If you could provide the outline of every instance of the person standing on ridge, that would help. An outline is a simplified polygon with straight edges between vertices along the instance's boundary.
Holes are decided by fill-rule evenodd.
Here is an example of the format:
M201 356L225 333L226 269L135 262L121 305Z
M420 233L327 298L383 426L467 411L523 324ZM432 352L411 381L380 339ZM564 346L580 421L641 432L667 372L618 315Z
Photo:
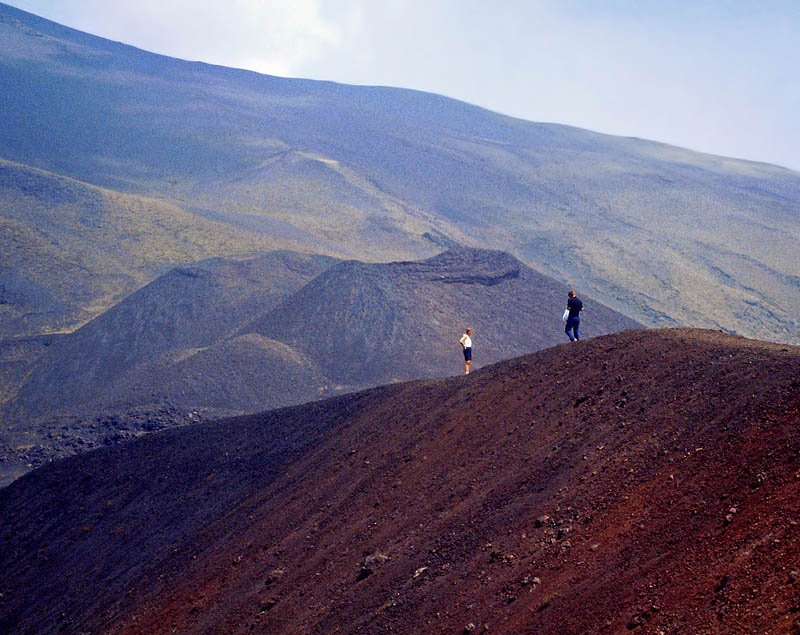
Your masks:
M465 362L465 374L469 374L470 365L472 358L472 341L471 339L472 329L468 327L462 336L459 342L462 345Z
M576 295L575 290L570 290L568 294L568 299L567 304L568 316L565 327L565 331L571 342L579 342L579 335L580 313L583 309L583 305L581 301Z

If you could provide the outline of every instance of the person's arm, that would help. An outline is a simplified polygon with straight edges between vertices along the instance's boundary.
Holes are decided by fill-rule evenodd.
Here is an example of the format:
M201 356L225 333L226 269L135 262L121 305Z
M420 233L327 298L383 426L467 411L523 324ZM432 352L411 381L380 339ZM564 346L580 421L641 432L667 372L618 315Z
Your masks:
M462 346L462 348L466 348L464 343L466 339L467 335L465 334L464 333L459 341L459 342Z

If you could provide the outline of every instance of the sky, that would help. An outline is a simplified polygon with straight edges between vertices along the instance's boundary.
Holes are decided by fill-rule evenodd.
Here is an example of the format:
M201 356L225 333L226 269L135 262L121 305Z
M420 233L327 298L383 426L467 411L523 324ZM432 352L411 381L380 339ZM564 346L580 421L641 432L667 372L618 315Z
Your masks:
M274 75L417 89L442 94L523 119L567 124L606 133L657 140L705 152L772 163L800 171L800 0L496 0L263 0L9 0L9 4L83 31L174 57L248 69Z

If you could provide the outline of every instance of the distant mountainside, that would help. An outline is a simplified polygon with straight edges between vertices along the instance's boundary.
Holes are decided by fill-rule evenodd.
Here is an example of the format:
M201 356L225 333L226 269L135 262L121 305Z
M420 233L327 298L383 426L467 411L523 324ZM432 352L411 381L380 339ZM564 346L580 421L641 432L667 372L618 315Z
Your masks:
M282 252L242 262L219 259L171 271L76 331L55 341L5 406L6 431L0 435L0 476L9 479L30 464L122 439L118 431L132 427L134 431L147 431L177 424L295 404L364 387L405 380L449 375L464 372L459 339L467 325L474 328L475 367L543 348L565 340L561 318L568 288L534 271L507 253L459 248L424 261L375 264ZM585 296L584 338L642 326ZM151 424L140 417L148 409L154 413Z
M130 271L101 249L93 260L70 268L59 264L89 253L89 238L54 247L48 240L63 215L28 217L16 180L33 167L124 195L131 206L155 212L138 223L145 235L156 232L138 280L154 279L160 266L217 255L243 254L267 241L266 249L285 248L369 261L420 259L457 244L501 249L631 317L652 326L687 325L708 326L779 341L800 343L800 174L778 167L703 154L638 139L613 137L569 127L521 121L436 95L407 90L280 78L163 57L69 29L0 4L0 82L9 89L0 91L0 156L20 167L3 174L0 240L19 245L1 265L6 334L21 335L74 327L130 291ZM87 188L73 207L76 227L97 192ZM41 245L52 255L36 268L24 259ZM73 296L72 287L82 288L85 271L97 279L95 290ZM141 215L122 208L121 228ZM199 230L173 237L175 223ZM215 240L228 232L248 239ZM107 270L116 278L96 278Z
M243 632L554 633L787 633L797 629L800 481L798 348L767 344L704 330L639 330L556 347L459 377L396 385L278 411L157 434L45 466L0 491L0 623L4 632Z
M286 243L191 214L166 201L115 192L0 159L0 248L4 256L0 266L0 339L41 332L68 331L87 321L175 265L216 255L252 255Z

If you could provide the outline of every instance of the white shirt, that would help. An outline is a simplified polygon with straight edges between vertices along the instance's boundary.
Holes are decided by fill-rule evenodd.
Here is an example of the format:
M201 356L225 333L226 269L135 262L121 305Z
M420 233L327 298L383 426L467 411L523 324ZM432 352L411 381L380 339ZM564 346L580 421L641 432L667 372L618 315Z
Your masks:
M464 339L463 340L463 344L465 348L470 348L472 344L471 339L470 337L465 335Z

